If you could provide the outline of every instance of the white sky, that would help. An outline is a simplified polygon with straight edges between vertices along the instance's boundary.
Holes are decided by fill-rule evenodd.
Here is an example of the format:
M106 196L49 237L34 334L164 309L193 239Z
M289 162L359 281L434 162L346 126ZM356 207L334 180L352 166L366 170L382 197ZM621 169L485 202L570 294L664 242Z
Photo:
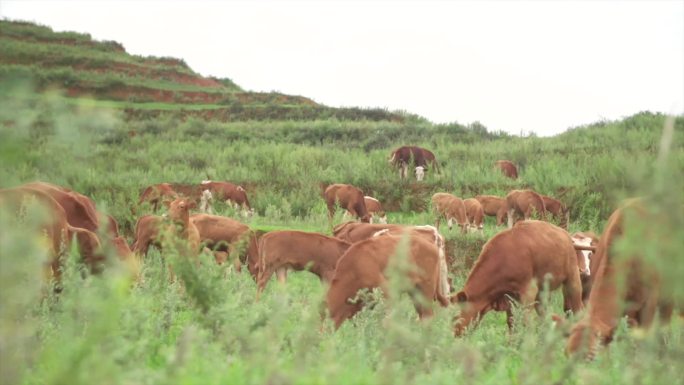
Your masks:
M492 130L503 130L514 133L533 131L540 135L552 135L574 126L602 119L615 119L645 110L684 114L684 1L480 1L349 1L345 2L295 1L38 1L0 0L0 15L5 18L34 21L56 29L90 33L94 38L120 41L131 54L182 57L197 73L230 78L248 91L273 91L305 96L329 106L385 107L419 114L434 122L480 122Z

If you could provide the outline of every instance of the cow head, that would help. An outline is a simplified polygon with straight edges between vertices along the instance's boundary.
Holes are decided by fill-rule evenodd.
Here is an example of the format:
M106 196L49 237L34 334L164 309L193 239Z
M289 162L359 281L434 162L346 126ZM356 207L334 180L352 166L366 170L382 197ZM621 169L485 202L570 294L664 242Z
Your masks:
M195 202L184 199L178 198L168 204L168 216L172 221L181 223L186 224L189 220L189 210L195 208L196 206Z
M415 169L415 173L417 181L421 181L424 179L425 173L427 170L427 168L423 166L417 166Z

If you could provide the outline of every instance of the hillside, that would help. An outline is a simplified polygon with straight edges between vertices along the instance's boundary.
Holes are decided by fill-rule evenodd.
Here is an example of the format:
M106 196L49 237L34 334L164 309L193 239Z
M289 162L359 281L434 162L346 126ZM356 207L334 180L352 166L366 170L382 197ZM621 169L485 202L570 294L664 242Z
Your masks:
M184 118L189 116L218 121L269 120L313 120L333 117L342 120L386 120L398 122L418 117L394 113L381 109L333 108L319 104L308 98L272 92L267 93L246 91L229 79L223 78L205 77L195 72L181 59L165 57L145 57L128 54L122 45L113 41L96 41L88 34L72 32L55 32L51 28L27 22L0 20L0 78L30 78L39 90L58 89L76 105L99 106L123 110L128 119L155 118L173 112L181 112Z

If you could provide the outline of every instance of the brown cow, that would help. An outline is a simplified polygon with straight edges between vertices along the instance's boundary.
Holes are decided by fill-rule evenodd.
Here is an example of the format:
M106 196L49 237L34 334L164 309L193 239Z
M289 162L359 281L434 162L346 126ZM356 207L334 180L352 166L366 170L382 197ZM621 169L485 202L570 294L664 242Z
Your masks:
M478 200L481 204L483 208L485 215L490 216L496 216L496 225L499 226L504 224L504 219L507 214L507 210L506 199L497 196L489 195L477 195L474 199Z
M431 199L433 210L436 217L436 222L435 227L439 228L439 225L442 217L446 218L449 229L451 230L455 220L461 228L461 233L466 233L469 226L468 218L466 212L466 208L463 200L451 194L445 193L435 193Z
M239 262L247 263L248 269L255 280L257 278L258 270L258 247L256 234L246 225L233 219L221 216L206 214L195 214L190 217L191 221L198 230L202 244L215 252L226 252L230 255L238 254L238 259L235 267L240 268ZM219 263L223 262L223 254L215 254Z
M500 169L503 174L507 177L511 178L512 179L517 179L518 177L518 173L517 168L513 162L506 160L498 160L495 162L495 166Z
M463 203L465 205L468 222L473 231L478 231L483 232L484 214L484 210L480 202L474 198L464 199Z
M172 186L168 183L162 183L158 184L152 185L144 189L140 196L139 200L138 205L140 205L144 202L149 202L153 207L153 212L157 211L159 203L166 201L171 201L178 198L178 194L173 190Z
M251 206L245 190L243 187L229 182L218 182L207 180L201 182L201 186L202 190L208 190L211 192L213 199L226 202L227 203L232 203L235 209L239 209L242 208L242 214L245 216L250 216L254 214L254 210Z
M391 152L388 162L393 166L399 168L400 179L405 179L407 176L407 170L409 166L415 167L415 174L418 181L422 181L425 173L428 169L428 165L434 168L437 173L439 173L439 167L434 155L430 150L415 146L403 146Z
M95 233L97 233L99 229L101 214L97 211L94 203L90 198L75 191L59 186L44 182L32 182L22 185L25 187L38 190L50 196L62 206L66 213L68 222L72 226L85 229ZM107 223L109 234L112 238L118 236L118 224L110 217L105 217L102 219L107 219Z
M332 237L317 233L283 230L285 231L273 231L262 236L259 242L259 258L258 293L262 292L273 273L277 273L279 281L285 282L288 268L298 271L306 269L318 276L324 282L330 283L335 271L335 267L339 259L351 245L351 243Z
M548 286L551 291L563 286L564 309L576 312L582 309L581 292L581 285L575 250L569 235L565 230L546 222L532 220L522 222L511 228L497 234L486 243L466 281L463 289L452 298L461 303L463 307L455 325L454 334L459 336L474 319L481 317L490 310L506 311L508 315L508 326L512 327L512 316L509 298L520 301L524 307L530 305L537 301L540 288L544 287L546 277L549 275Z
M653 267L643 260L643 253L639 250L621 252L614 247L625 235L625 217L629 216L632 222L637 219L647 223L654 223L653 218L649 218L642 201L634 199L627 202L610 216L607 226L601 236L595 256L598 266L593 273L595 275L589 298L588 311L581 320L572 327L566 350L569 354L583 351L590 359L594 356L600 343L606 344L610 342L621 317L626 315L630 324L649 327L659 309L661 319L666 320L671 316L673 306L668 293L662 290L660 283L660 277ZM655 235L647 231L641 236L653 238ZM663 242L671 242L671 239L662 239Z
M541 195L531 190L512 190L506 197L507 212L508 218L508 228L512 227L514 223L521 219L527 220L531 218L535 211L543 221L545 218L545 209L544 202Z
M558 200L554 198L539 194L544 202L545 209L547 213L551 216L558 222L559 226L567 230L568 226L569 218L569 211L565 204Z
M368 212L371 216L370 223L373 223L376 218L378 223L387 224L387 219L386 214L382 207L382 205L377 199L370 196L364 196L364 202L366 206ZM344 217L352 215L349 211L345 211Z
M593 257L595 250L598 244L598 237L592 232L578 232L572 234L571 238L575 246L579 270L582 283L582 299L586 306L588 300L592 282L593 280L592 271L595 272L598 265L598 260Z
M148 215L141 217L136 224L136 237L132 249L137 255L146 255L150 245L154 245L161 248L162 243L165 233L172 234L176 237L179 242L174 242L175 247L181 255L196 257L199 251L200 238L199 233L195 225L189 220L189 210L194 207L194 202L184 198L177 198L169 204L168 219L160 216Z
M335 273L326 297L326 301L330 316L333 320L337 329L345 321L361 310L363 303L359 302L353 303L348 302L354 298L359 290L366 289L381 288L387 296L387 278L385 271L391 259L396 258L395 254L402 237L398 236L387 235L375 237L353 244L339 260L336 269ZM423 295L426 300L435 299L439 301L442 306L447 306L447 300L439 294L438 288L439 280L439 253L437 248L431 243L420 237L410 236L409 240L408 261L418 269L406 272L415 289ZM415 308L421 318L431 316L433 310L429 307L425 307L420 301L414 301Z
M330 226L332 227L332 220L336 210L337 205L348 211L362 222L369 223L370 221L370 215L367 210L365 203L363 191L351 185L345 184L332 184L326 188L323 195L328 209Z

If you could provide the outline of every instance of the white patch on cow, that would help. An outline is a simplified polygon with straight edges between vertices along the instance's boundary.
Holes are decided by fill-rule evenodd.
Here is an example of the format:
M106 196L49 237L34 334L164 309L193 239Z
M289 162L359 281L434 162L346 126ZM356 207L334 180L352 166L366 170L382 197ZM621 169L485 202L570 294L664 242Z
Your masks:
M202 185L209 184L213 181L209 180L203 180L201 183Z
M454 221L453 218L449 218L447 222L448 226L449 229L451 230L453 226Z
M414 226L415 229L431 231L433 235L435 245L438 249L439 265L439 282L438 289L441 295L447 298L449 294L448 271L448 267L446 261L445 244L445 240L436 227L429 225L424 225L420 226Z
M379 203L379 202L376 198L369 196L364 196L364 199L368 199Z
M373 233L372 237L376 237L381 236L385 234L389 234L390 230L388 229L384 229Z
M572 240L575 245L586 246L586 247L591 246L592 238L588 237L583 237L577 234L572 236ZM589 250L580 250L584 258L586 269L586 274L591 276L590 265L590 258L593 253Z
M420 166L417 166L415 169L415 173L417 181L422 181L425 175L424 167Z
M200 199L200 206L199 208L202 213L212 214L213 212L211 204L211 202L213 199L213 195L210 190L203 190Z
M242 191L244 192L245 190L242 186L238 186L237 189L238 191Z

